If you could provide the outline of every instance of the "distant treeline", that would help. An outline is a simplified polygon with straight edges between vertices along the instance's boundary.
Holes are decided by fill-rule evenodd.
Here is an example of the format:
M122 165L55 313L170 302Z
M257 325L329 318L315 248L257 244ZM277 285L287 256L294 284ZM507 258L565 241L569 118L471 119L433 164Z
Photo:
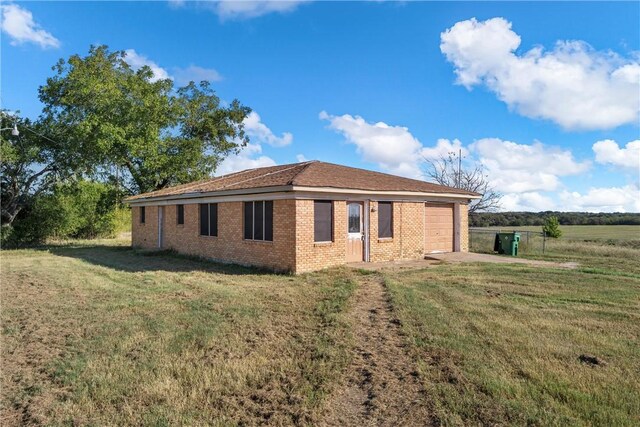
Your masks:
M473 227L510 226L543 226L545 218L556 215L561 225L640 225L640 213L599 213L577 212L563 212L546 211L542 212L509 212L487 213L474 213L469 216L469 226Z

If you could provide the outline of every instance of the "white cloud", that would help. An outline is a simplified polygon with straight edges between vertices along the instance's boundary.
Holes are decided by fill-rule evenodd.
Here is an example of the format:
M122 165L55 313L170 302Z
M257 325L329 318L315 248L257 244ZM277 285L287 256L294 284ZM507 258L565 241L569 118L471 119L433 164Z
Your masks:
M285 13L293 11L300 5L304 3L310 3L312 0L292 0L288 1L274 0L232 0L226 1L193 1L196 5L210 10L217 14L221 20L238 20L254 18L273 13ZM183 0L169 0L170 5L174 7L180 7L187 3Z
M238 154L233 155L226 157L216 170L216 175L222 175L247 169L277 165L276 162L271 158L262 154L262 147L258 144L249 144Z
M406 127L389 125L383 122L373 123L366 122L362 117L345 114L341 116L334 116L322 111L319 115L320 120L329 120L329 128L343 134L349 143L354 144L358 153L362 156L365 161L376 163L383 170L396 174L413 178L418 178L422 176L420 165L423 159L421 153L423 146L409 131Z
M503 195L501 202L501 211L530 211L535 212L552 210L556 210L556 204L551 197L543 195L538 192L526 192L522 193L512 193Z
M15 4L1 5L2 11L2 19L1 23L2 31L10 37L12 46L30 42L37 44L42 48L49 48L47 47L58 48L61 42L50 33L41 28L38 24L34 22L32 14L29 10L23 8Z
M474 86L484 84L504 102L524 116L552 120L567 129L607 129L626 124L637 123L640 110L640 62L637 55L627 60L612 52L598 52L583 41L558 41L552 51L546 51L541 47L536 47L521 55L515 53L521 43L520 36L511 30L511 23L502 18L495 18L480 22L473 18L458 23L441 34L441 50L454 66L459 83L470 89Z
M631 141L622 149L615 141L607 139L596 142L592 147L592 148L595 153L595 159L597 163L605 164L622 167L631 168L640 173L640 140Z
M450 153L454 153L457 156L460 151L463 157L469 154L467 148L463 147L461 142L457 138L452 141L446 139L438 139L435 147L424 147L420 152L422 156L426 159L433 160L439 159L443 157L448 157Z
M132 49L126 49L124 60L130 65L132 69L136 71L146 65L152 69L153 76L150 80L153 82L164 79L170 79L175 80L178 85L185 85L192 81L198 83L204 80L212 82L221 81L222 77L217 70L210 68L204 68L193 64L185 68L173 67L173 73L171 73L159 65L154 61Z
M243 121L246 133L251 137L262 143L266 143L273 146L278 147L289 145L293 140L293 136L290 132L285 132L279 137L274 134L261 120L260 115L253 110Z
M148 66L154 74L150 81L154 82L163 79L172 79L172 78L167 71L156 63L145 56L137 53L134 49L127 49L125 52L126 55L124 59L131 67L134 70L138 70L144 66Z
M637 186L628 185L623 187L597 188L590 188L586 194L575 192L564 191L559 194L560 203L558 210L573 211L604 212L640 212L640 188Z
M534 212L545 211L622 212L640 212L640 189L636 186L629 185L621 187L612 187L590 188L586 193L563 191L558 193L545 195L538 192L529 192L505 194L501 201L501 211L530 211Z
M511 193L541 191L550 191L558 189L561 176L576 175L586 172L590 166L590 162L577 162L570 151L536 142L530 145L517 143L496 138L485 138L476 141L470 145L470 149L484 166L489 177L496 190L506 193Z
M216 171L216 175L221 175L247 169L277 165L276 162L270 157L263 155L262 144L268 144L274 147L282 147L291 143L293 139L293 135L287 132L283 133L281 137L277 137L273 133L261 120L259 114L255 112L251 112L244 121L245 129L246 133L250 136L252 142L245 147L237 154L229 156L223 160Z
M223 79L221 75L217 70L210 68L205 68L194 65L190 65L189 67L183 68L175 68L173 74L177 83L180 85L185 85L192 81L198 83L202 81L217 82Z
M308 160L303 154L299 154L295 156L297 157L296 158L297 162L307 162Z
M424 146L405 127L389 125L383 122L371 123L359 116L344 115L335 116L323 111L318 118L329 121L329 128L344 135L348 142L355 145L357 151L365 161L376 163L381 169L393 173L418 179L422 178L420 168L424 158L437 158L462 148L463 155L480 162L484 167L490 181L496 190L504 194L501 210L528 211L562 210L571 211L617 211L640 212L640 196L638 188L632 186L589 189L587 193L569 192L563 189L562 177L581 175L590 170L591 162L577 160L569 150L535 141L531 144L522 144L496 138L486 138L478 140L466 147L458 140L439 139L434 146Z

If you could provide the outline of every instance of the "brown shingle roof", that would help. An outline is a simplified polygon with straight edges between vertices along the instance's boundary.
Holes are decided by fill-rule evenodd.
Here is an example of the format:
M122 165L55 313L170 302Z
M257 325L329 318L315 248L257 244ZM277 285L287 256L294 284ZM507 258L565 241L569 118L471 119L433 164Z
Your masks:
M459 189L378 172L318 161L300 163L266 167L246 170L214 178L177 186L129 197L128 201L190 194L195 195L219 191L256 189L268 187L295 186L348 189L375 191L397 191L456 194L474 196L478 194Z

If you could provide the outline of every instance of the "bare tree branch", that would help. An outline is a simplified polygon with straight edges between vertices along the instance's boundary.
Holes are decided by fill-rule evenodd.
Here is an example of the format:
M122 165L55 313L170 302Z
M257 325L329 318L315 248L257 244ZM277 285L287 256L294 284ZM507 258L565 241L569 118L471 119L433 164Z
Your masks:
M472 202L469 207L469 213L487 211L496 211L500 206L500 202L502 194L494 190L489 181L488 176L482 164L476 163L471 167L463 165L458 171L459 160L458 153L450 153L446 156L435 159L424 158L425 166L424 170L426 177L441 185L457 188L481 194L481 198Z

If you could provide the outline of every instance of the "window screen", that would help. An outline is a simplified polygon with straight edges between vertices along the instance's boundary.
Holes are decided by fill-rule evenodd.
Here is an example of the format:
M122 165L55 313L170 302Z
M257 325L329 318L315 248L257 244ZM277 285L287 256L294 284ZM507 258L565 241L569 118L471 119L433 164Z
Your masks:
M361 214L360 207L360 203L350 203L348 206L348 233L361 233L361 220L360 216Z
M184 205L180 204L178 204L177 206L176 204L177 220L177 224L181 225L184 224Z
M244 207L244 239L253 240L253 202L245 202Z
M218 236L218 203L213 203L209 205L209 236Z
M327 242L332 241L333 231L332 201L314 201L314 241L319 242Z
M392 202L378 202L378 238L389 238L393 237L393 233L392 229L393 225L392 212Z
M207 236L218 236L218 207L217 203L212 203L210 204L200 204L200 235Z
M264 201L264 212L265 210L264 219L264 240L269 241L273 241L273 201Z
M200 204L200 235L207 236L209 235L209 211L208 204Z
M146 219L146 209L143 205L141 208L140 206L140 223L145 223Z
M264 227L264 202L260 201L256 201L254 204L254 240L264 240L264 233L263 235Z
M258 240L273 241L273 201L256 201L254 202L245 202L244 207L244 238L248 240Z

